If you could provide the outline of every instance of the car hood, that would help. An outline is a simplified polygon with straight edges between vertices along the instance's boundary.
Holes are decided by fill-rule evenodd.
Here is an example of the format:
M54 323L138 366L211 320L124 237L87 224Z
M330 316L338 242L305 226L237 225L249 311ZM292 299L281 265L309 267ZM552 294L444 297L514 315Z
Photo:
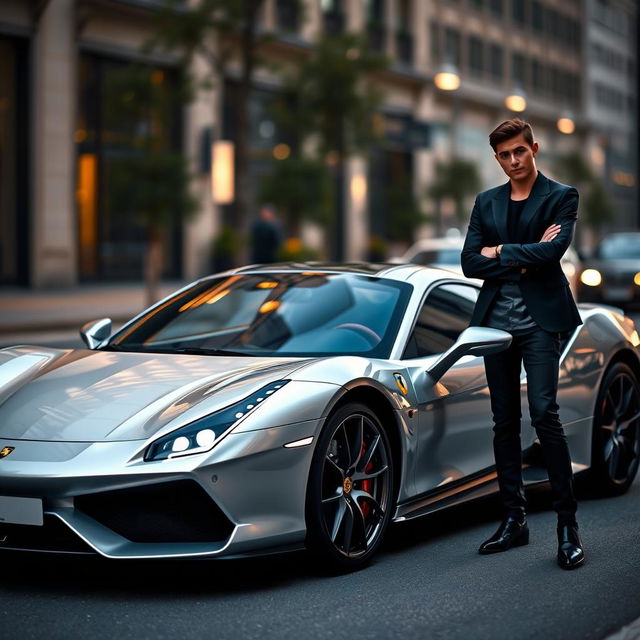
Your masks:
M185 422L233 403L274 380L283 378L309 360L301 358L275 358L126 353L81 350L69 351L24 347L0 350L0 438L51 441L97 442L146 439L176 420Z

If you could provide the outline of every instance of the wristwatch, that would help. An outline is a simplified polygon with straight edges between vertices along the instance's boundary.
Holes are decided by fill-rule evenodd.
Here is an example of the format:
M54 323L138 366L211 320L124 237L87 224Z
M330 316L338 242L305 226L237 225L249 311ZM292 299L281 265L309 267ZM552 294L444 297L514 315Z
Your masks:
M501 255L502 247L504 245L500 244L495 247L495 257L497 258Z

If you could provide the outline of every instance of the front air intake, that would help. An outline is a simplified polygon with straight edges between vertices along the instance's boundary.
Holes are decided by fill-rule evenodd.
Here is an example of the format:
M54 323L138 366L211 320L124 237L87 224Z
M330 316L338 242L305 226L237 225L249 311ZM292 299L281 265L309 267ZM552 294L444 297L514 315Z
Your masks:
M210 543L223 541L231 535L233 525L207 493L195 481L183 480L79 496L75 498L75 508L131 542L140 543Z

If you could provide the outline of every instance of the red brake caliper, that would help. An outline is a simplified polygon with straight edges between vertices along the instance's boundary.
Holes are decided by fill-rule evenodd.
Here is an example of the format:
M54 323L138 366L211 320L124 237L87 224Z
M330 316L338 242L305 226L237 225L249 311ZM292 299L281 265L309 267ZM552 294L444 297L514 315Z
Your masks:
M367 479L362 481L361 482L361 487L364 492L370 493L373 486L373 479ZM364 501L360 504L364 517L367 518L369 514L371 509L371 505L366 501ZM373 467L373 463L371 460L367 465L364 470L365 473L369 473ZM360 453L361 457L365 452L365 446L363 441L362 448Z

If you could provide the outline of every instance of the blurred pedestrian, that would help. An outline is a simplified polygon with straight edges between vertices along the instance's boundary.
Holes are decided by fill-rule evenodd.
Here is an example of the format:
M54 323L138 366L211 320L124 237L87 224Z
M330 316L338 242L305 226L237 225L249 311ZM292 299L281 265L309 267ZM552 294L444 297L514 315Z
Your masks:
M494 451L500 494L505 510L505 517L495 534L480 545L480 554L500 552L529 542L529 532L525 515L526 502L522 474L520 372L523 363L527 376L527 392L531 422L539 438L552 490L552 504L557 513L558 563L567 570L583 564L584 554L578 530L570 453L558 412L557 396L561 334L574 330L582 322L559 261L571 242L578 210L578 193L575 188L550 180L537 170L535 159L539 148L529 124L516 118L502 123L488 136L496 159L509 179L507 183L478 195L472 212L461 260L465 275L485 280L474 310L471 324L491 327L512 333L512 342L506 350L484 357L494 423Z
M282 232L272 205L262 205L258 217L253 223L251 231L251 263L272 263L277 261L278 257L278 252L282 244Z

